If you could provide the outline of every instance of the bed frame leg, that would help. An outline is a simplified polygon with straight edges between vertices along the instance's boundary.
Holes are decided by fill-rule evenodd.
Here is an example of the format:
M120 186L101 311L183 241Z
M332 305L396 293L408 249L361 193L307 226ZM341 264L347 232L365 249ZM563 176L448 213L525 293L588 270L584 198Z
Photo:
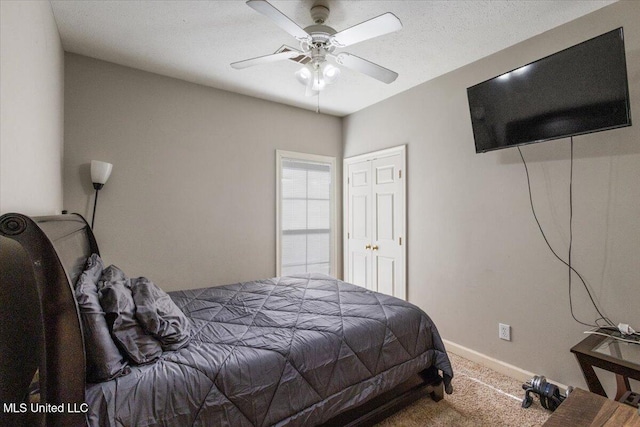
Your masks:
M444 398L444 386L442 382L437 386L435 386L433 391L430 392L430 397L431 397L433 401L438 402Z
M437 369L433 366L421 372L420 375L425 383L430 396L436 403L444 398L444 384L442 378L439 374Z

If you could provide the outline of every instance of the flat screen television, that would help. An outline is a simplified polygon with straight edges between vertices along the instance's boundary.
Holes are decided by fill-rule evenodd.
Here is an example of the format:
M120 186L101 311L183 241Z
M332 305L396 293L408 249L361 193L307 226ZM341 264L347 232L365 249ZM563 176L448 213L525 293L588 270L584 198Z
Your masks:
M631 125L631 119L623 29L619 28L468 88L467 92L476 149L478 153L504 148L617 128Z

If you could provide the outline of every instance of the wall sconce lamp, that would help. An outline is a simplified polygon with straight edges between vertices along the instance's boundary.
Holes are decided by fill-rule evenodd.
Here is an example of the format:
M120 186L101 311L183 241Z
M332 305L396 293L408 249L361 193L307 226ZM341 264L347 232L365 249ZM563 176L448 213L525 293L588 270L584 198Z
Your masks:
M111 173L113 165L109 163L100 161L92 160L91 163L91 177L95 191L94 205L91 226L92 230L94 226L95 215L99 190L102 188L107 181Z

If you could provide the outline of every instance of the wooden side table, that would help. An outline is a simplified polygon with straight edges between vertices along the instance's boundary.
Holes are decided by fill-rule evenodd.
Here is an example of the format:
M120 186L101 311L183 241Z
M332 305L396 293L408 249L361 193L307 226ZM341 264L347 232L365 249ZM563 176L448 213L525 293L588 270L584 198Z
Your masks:
M565 400L548 419L542 427L565 427L569 426L574 427L590 426L609 427L640 427L640 414L636 408L616 402L590 392L585 391L581 389L574 389Z
M571 349L575 355L581 368L590 392L606 397L606 393L592 367L597 367L616 374L617 390L615 400L619 400L626 392L631 391L630 387L629 378L640 380L640 344L625 343L606 336L591 334Z

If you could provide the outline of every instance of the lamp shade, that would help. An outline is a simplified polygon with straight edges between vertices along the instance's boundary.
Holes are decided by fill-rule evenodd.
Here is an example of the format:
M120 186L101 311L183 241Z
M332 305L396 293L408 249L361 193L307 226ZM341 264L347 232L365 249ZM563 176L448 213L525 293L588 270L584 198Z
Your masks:
M338 68L326 62L321 65L322 74L327 85L328 84L333 84L341 74L341 70Z
M93 183L96 184L104 185L107 181L111 173L113 165L109 163L101 161L91 160L91 178Z
M311 78L312 78L313 70L309 64L308 64L299 69L295 74L295 75L298 81L302 84L306 86Z

